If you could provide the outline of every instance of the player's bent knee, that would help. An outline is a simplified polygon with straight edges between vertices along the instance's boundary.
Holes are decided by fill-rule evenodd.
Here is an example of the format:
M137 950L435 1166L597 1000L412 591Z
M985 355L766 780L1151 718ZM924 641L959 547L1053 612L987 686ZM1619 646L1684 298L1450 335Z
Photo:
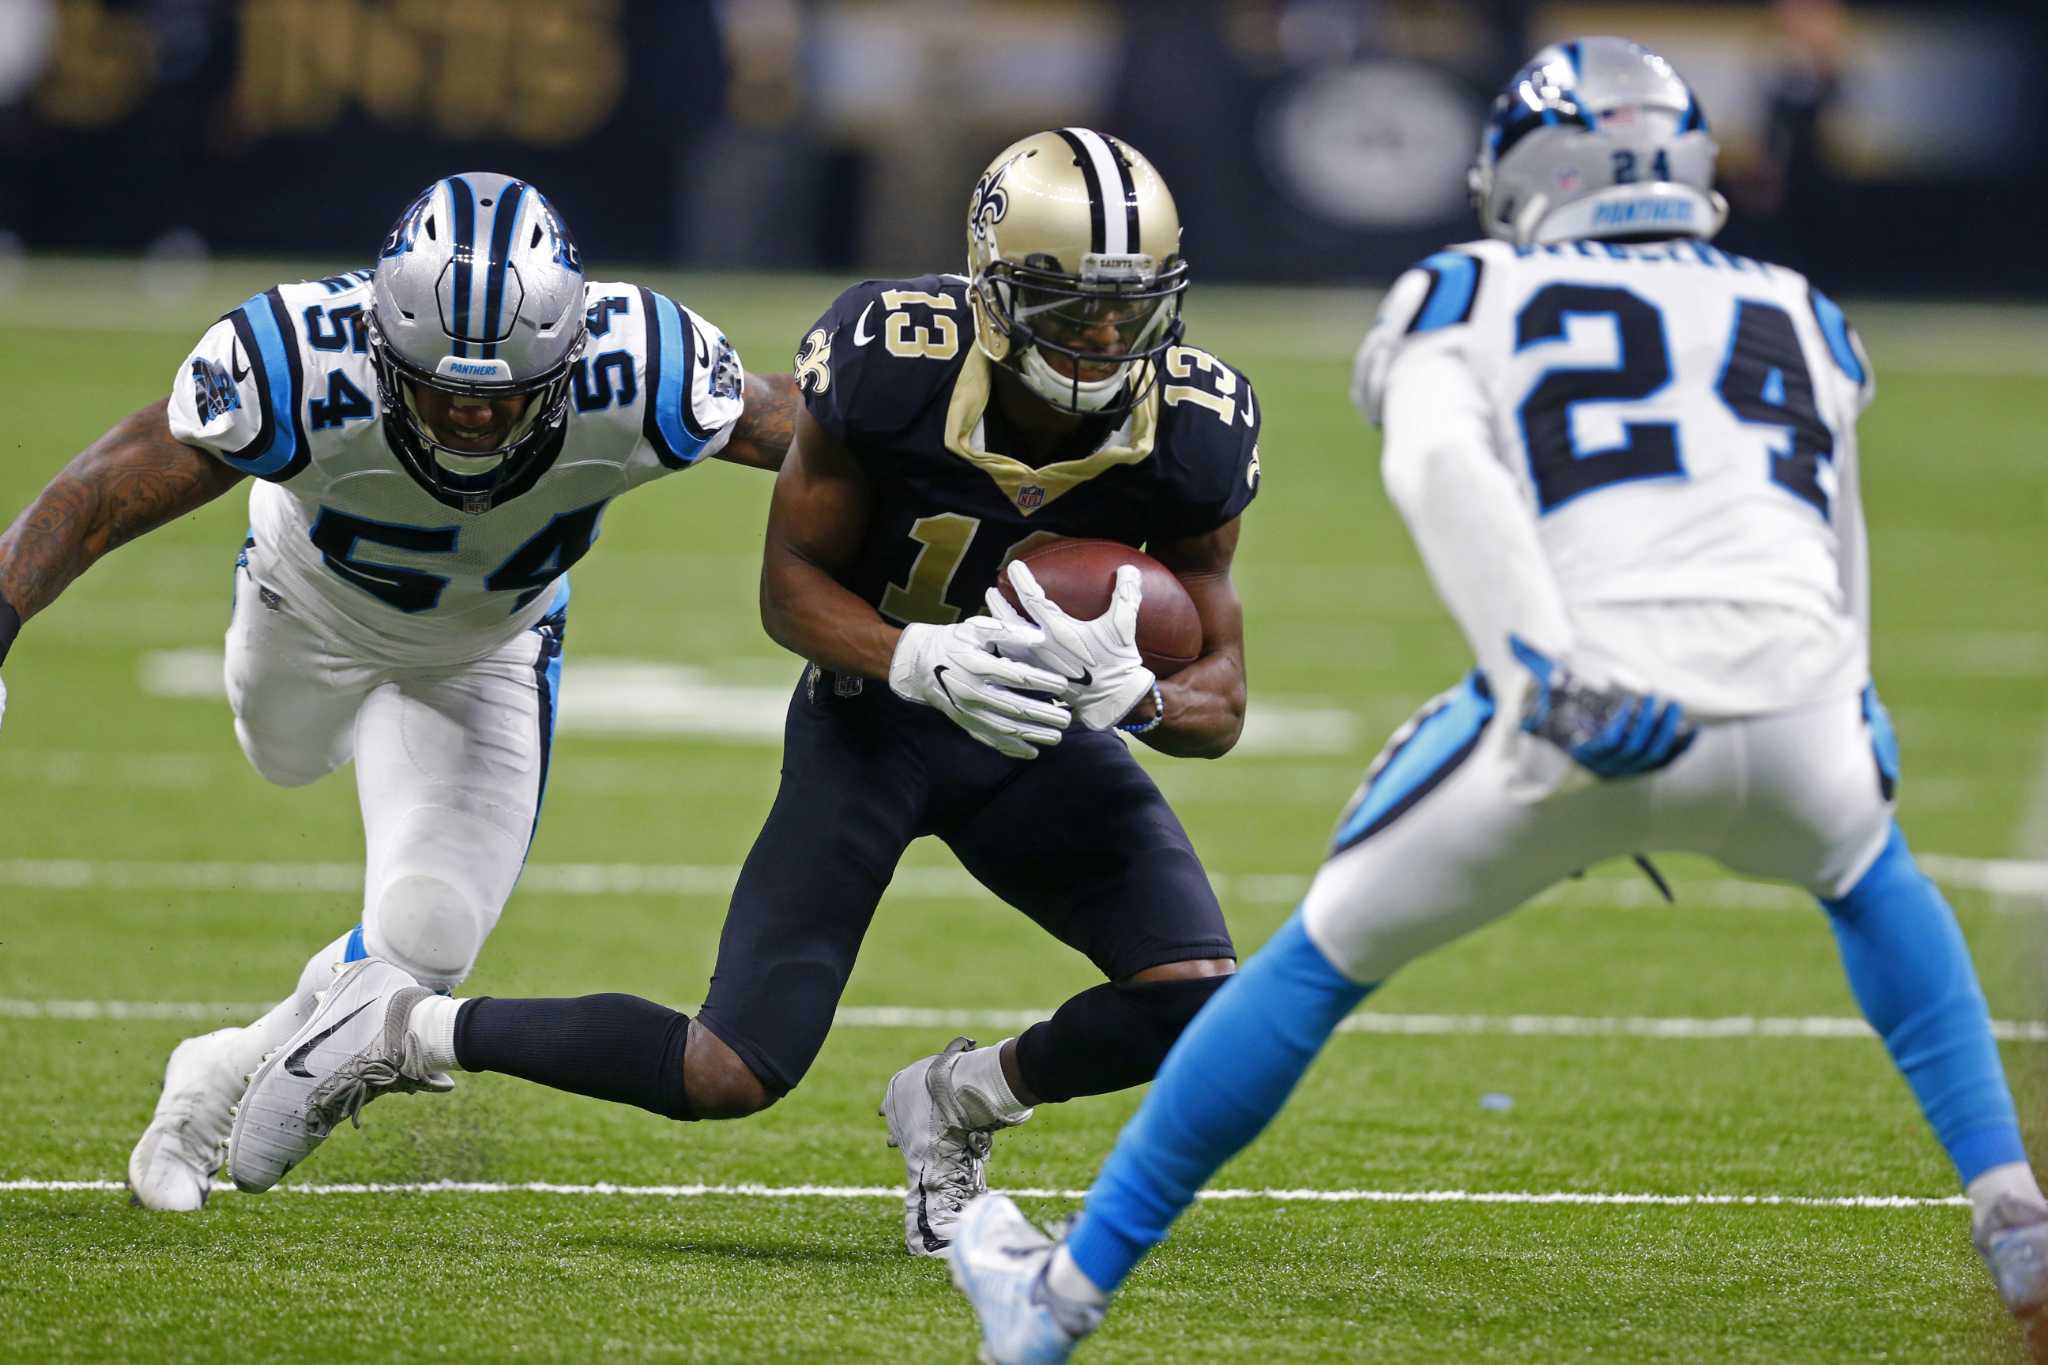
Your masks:
M433 874L414 873L398 876L385 885L365 911L365 943L371 954L396 964L427 986L450 991L467 976L482 946L486 930L486 916L469 891Z
M1162 964L1140 970L1127 979L1133 982L1177 981L1229 976L1236 971L1237 965L1234 959L1203 959Z
M308 785L327 775L338 765L325 756L296 751L282 751L259 741L248 727L239 719L235 722L235 732L242 751L253 769L266 781L277 786L291 788Z
M740 1119L767 1108L781 1098L762 1082L730 1046L694 1020L690 1027L684 1062L684 1082L692 1116L703 1119Z

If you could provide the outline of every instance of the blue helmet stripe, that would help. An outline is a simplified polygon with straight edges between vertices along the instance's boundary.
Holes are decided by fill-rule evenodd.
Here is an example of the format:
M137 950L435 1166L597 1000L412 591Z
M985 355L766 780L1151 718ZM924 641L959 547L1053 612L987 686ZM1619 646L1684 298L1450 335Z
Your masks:
M455 340L454 355L466 358L470 353L465 339L470 335L470 296L473 270L475 222L474 195L466 181L458 176L448 178L453 223L450 229L453 254L450 330Z
M490 251L485 292L485 341L481 349L482 358L495 358L497 351L497 342L502 333L500 321L509 255L525 189L521 182L511 181L500 192L493 210Z
M1561 45L1564 54L1570 66L1574 82L1582 78L1582 44L1577 41L1570 41Z

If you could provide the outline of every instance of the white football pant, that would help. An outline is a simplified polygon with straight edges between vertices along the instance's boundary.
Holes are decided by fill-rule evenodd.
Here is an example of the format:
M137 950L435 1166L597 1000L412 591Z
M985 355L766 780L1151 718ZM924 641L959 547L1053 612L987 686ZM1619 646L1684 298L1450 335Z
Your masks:
M559 669L559 648L538 629L521 633L482 659L443 666L378 662L373 646L336 638L263 590L245 568L237 573L235 610L226 642L226 683L241 747L257 771L277 785L303 786L354 758L367 845L362 917L363 947L438 989L451 989L466 977L518 879L539 808Z
M1500 917L1561 879L1613 857L1668 851L1705 853L1740 875L1796 884L1825 899L1845 895L1885 848L1892 818L1858 694L1763 716L1701 723L1695 744L1667 768L1645 776L1601 782L1547 742L1521 732L1516 720L1467 682L1431 704L1390 743L1340 826L1335 852L1313 881L1303 906L1306 931L1332 963L1357 982L1377 984L1410 960Z

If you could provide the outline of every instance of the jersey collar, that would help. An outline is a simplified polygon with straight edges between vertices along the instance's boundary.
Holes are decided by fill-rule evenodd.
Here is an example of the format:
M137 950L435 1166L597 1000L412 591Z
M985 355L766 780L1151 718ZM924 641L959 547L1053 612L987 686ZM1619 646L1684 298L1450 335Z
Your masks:
M1037 467L983 448L983 418L991 396L990 362L978 347L971 347L954 383L945 423L945 446L950 452L981 469L995 482L1021 514L1027 517L1112 467L1139 463L1153 454L1160 397L1156 385L1147 384L1147 394L1106 444L1085 457ZM1144 381L1148 376L1133 374L1132 382Z

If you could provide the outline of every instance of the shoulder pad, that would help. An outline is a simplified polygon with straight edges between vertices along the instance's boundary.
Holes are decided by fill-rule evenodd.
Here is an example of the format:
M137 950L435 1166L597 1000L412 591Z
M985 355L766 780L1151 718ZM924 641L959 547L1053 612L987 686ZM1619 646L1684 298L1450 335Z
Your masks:
M645 320L645 366L643 434L663 464L676 469L693 464L712 450L714 440L740 415L744 374L736 350L715 325L656 291L642 288L638 291ZM593 313L607 305L601 300L592 306Z
M1369 422L1378 425L1383 403L1385 379L1396 357L1411 338L1460 326L1470 321L1484 273L1486 244L1478 243L1435 253L1400 276L1388 291L1355 360L1351 393L1354 403Z
M1173 538L1205 534L1240 514L1258 492L1262 472L1257 448L1262 414L1250 381L1239 371L1208 352L1190 345L1170 347L1162 361L1159 423L1155 449L1162 484L1152 518L1152 537Z
M1859 410L1874 398L1874 374L1861 340L1839 306L1820 290L1807 283L1808 303L1837 368L1857 389Z
M974 320L964 276L928 275L903 280L867 281L843 292L802 340L794 361L795 378L804 404L821 424L842 439L899 432L948 391L974 338Z
M173 397L173 432L179 439L206 448L241 472L280 483L304 469L311 455L302 417L304 385L301 338L280 286L256 295L221 319L190 356Z

